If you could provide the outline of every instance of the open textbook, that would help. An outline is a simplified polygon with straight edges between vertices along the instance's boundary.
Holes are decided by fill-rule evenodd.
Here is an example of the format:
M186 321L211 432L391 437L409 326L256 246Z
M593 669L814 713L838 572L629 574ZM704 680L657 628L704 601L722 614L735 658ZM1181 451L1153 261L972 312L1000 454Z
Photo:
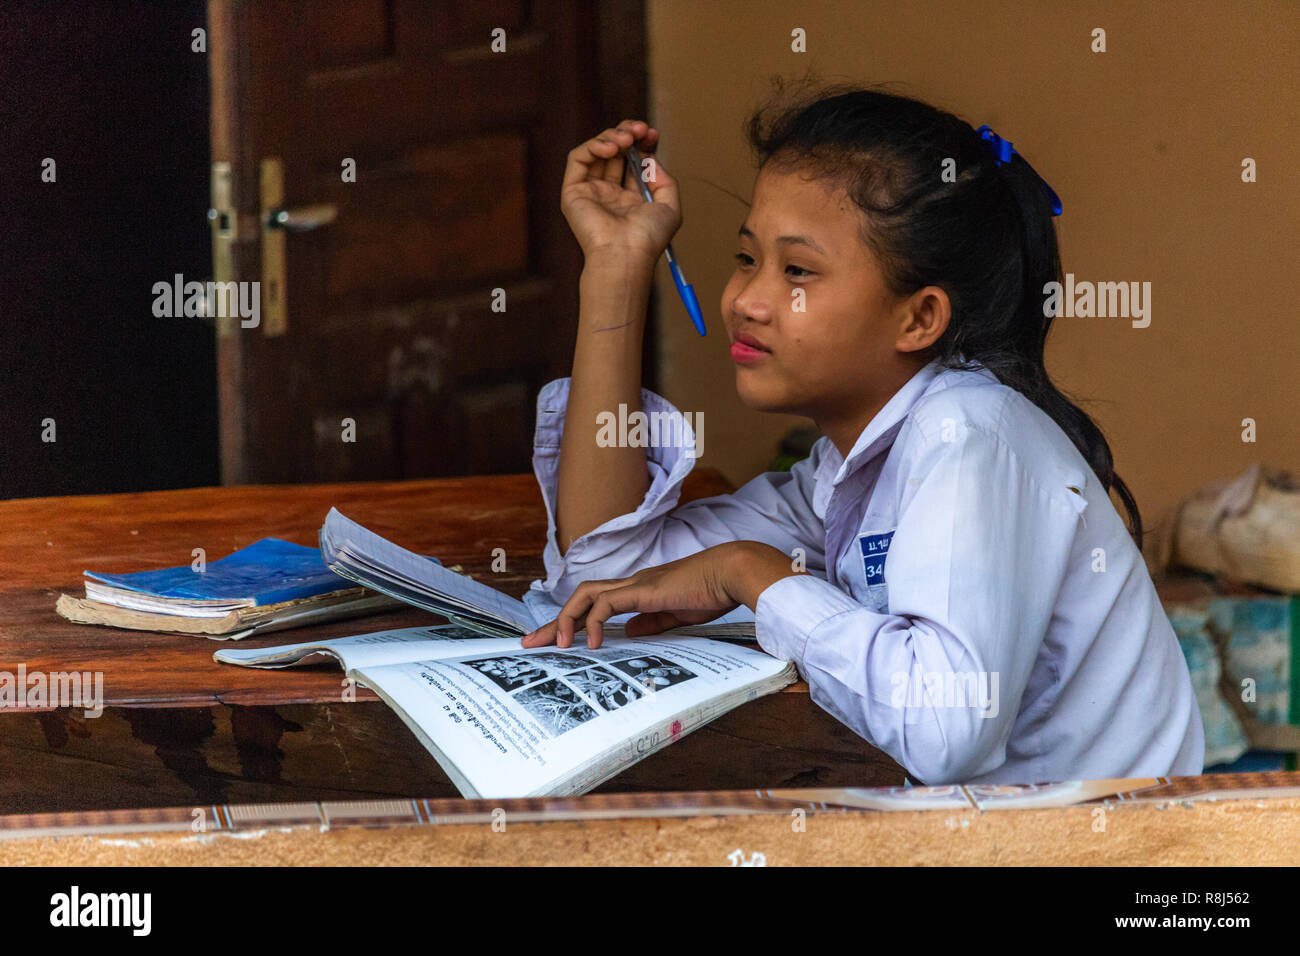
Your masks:
M466 798L564 796L583 794L638 761L745 702L776 691L798 679L795 665L747 648L701 638L673 634L651 638L613 638L600 648L521 648L518 637L488 638L455 624L391 630L333 640L259 649L222 649L213 654L216 661L254 667L277 668L337 659L348 677L376 692L407 724Z
M434 612L484 635L519 638L554 619L561 608L548 595L531 589L521 601L460 573L445 568L434 560L408 551L361 526L332 508L319 532L320 553L324 561L335 573L381 593ZM755 621L752 610L742 605L709 623L673 628L673 634L702 637L754 639ZM604 626L605 633L618 637L633 613L612 616Z

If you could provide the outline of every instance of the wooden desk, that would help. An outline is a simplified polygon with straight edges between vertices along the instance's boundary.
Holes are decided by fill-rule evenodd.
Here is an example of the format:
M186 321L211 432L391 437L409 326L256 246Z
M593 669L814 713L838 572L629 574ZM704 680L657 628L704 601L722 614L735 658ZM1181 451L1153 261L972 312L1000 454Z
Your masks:
M53 611L60 592L82 594L82 570L125 571L187 564L198 546L213 560L268 535L311 545L330 505L403 546L429 553L516 597L540 576L546 515L532 474L393 483L213 488L134 494L0 501L0 672L102 671L105 711L95 719L79 711L12 709L0 713L0 813L58 812L231 803L457 796L449 780L401 721L369 691L358 689L355 703L342 702L342 675L335 667L264 671L215 664L210 654L223 644L214 640L71 624ZM803 683L745 705L629 769L597 792L899 785L903 769L813 704ZM443 621L430 613L409 609L248 639L237 646L265 646ZM700 468L688 479L682 501L733 490L718 472ZM505 548L507 572L492 573L492 550Z

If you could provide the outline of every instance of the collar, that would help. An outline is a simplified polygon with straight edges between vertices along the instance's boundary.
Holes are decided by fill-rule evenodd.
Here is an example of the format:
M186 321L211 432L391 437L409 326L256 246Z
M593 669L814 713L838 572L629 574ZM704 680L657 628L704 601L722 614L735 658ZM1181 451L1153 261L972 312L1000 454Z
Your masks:
M859 436L847 458L842 460L836 446L827 438L817 477L820 483L833 474L831 485L836 486L860 467L892 444L904 420L918 400L930 390L944 369L936 358L919 370L897 391L873 418Z

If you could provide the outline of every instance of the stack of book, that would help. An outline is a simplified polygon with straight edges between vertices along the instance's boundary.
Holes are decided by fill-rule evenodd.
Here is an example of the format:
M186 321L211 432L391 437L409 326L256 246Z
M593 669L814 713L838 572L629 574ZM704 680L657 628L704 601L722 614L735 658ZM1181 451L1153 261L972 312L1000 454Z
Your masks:
M328 568L317 549L267 537L220 560L159 570L120 574L84 572L85 598L62 595L55 606L59 614L73 622L149 631L201 635L216 639L236 640L256 634L370 614L400 606L400 601L346 581Z

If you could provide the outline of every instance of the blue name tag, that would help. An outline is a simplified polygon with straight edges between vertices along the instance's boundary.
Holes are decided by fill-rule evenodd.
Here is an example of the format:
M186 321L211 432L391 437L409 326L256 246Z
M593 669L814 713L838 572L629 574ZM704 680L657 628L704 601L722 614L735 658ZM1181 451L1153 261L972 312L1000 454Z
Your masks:
M863 563L865 580L868 587L885 584L884 572L887 553L895 531L883 533L859 535L858 540Z

